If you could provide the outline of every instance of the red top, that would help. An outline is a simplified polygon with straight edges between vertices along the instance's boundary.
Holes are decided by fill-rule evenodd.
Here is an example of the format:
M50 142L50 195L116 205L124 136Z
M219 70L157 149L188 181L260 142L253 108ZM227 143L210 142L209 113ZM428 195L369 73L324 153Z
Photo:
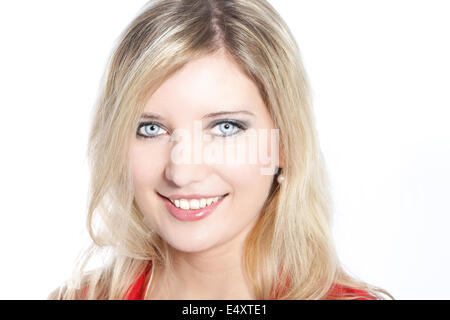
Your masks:
M146 289L145 280L146 277L151 268L152 263L150 260L144 272L142 272L135 282L129 289L126 294L124 298L124 300L143 300L145 294L144 290Z
M146 286L145 279L147 275L151 268L151 260L144 272L139 276L134 284L130 288L125 296L124 300L142 300L145 295ZM337 298L341 297L358 296L362 296L362 298L358 298L353 300L375 300L375 298L365 291L346 287L338 285L333 285L329 293L330 297Z

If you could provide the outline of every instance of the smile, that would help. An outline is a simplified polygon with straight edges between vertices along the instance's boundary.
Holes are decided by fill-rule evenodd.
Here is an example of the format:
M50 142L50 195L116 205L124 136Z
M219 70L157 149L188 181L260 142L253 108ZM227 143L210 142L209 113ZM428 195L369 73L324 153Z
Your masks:
M228 193L224 195L215 197L203 198L199 198L189 199L177 197L177 199L169 198L163 196L158 193L163 200L166 207L169 212L177 219L183 221L194 221L202 219L209 215L222 203L224 198L229 195Z

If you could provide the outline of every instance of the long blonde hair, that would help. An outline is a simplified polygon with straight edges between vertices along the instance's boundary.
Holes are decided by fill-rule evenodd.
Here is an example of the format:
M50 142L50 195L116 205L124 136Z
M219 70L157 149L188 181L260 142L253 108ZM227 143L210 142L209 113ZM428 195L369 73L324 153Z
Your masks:
M329 193L329 184L315 126L309 85L300 57L298 46L288 27L271 5L264 0L153 0L148 2L119 38L107 67L93 117L88 146L90 177L87 225L92 244L77 263L74 277L48 298L55 299L122 299L133 282L151 260L154 268L173 268L167 243L145 225L142 214L135 203L129 164L129 147L146 100L168 77L193 59L223 49L237 62L245 73L255 82L275 124L280 130L280 148L284 162L282 171L286 181L280 185L275 182L258 221L247 239L243 261L256 299L327 299L333 284L366 291L380 299L385 291L356 280L344 271L338 259L332 238L331 227L332 200ZM94 253L107 247L112 253L110 261L100 268L86 272L85 267Z

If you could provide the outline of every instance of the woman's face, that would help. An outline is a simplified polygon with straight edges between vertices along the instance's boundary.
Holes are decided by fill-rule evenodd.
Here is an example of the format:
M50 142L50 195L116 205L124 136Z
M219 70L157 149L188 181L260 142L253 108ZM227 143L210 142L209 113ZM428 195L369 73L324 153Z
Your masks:
M269 140L274 125L256 86L227 55L220 51L215 54L206 56L190 62L162 84L146 103L143 114L149 115L142 118L131 144L130 160L135 190L135 200L145 219L146 224L155 231L175 249L185 252L200 252L243 239L257 221L273 182L273 175L263 173L262 168L269 168L267 162L263 163L260 155L274 156L273 139ZM251 144L245 135L251 131L259 134L265 130L268 138L260 140L256 149L248 149ZM219 155L230 154L230 149L236 153L249 150L244 161L232 163ZM182 208L178 208L163 197L188 199L174 201ZM223 199L208 206L212 198L226 195ZM192 158L182 161L180 155L190 153ZM242 113L210 115L219 112L232 112L246 111ZM250 161L251 155L257 157L257 161ZM276 167L278 164L278 153L276 153ZM190 196L200 201L191 201ZM188 153L179 152L183 148ZM208 159L207 154L215 156Z

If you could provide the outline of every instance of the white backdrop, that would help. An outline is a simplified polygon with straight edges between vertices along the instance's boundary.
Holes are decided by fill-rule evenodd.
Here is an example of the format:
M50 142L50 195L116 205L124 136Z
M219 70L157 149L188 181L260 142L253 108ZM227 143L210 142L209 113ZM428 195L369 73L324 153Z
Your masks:
M272 0L271 4L281 13L297 39L312 86L319 137L331 179L335 204L335 238L341 259L349 272L360 279L387 289L398 299L449 299L450 241L450 203L450 128L450 75L450 4L446 1L378 0L302 1ZM125 27L144 4L145 0L27 1L1 1L0 6L0 104L2 116L0 130L1 151L0 299L45 299L49 292L70 276L74 260L86 241L85 222L88 175L86 157L88 122L102 73L114 42Z

